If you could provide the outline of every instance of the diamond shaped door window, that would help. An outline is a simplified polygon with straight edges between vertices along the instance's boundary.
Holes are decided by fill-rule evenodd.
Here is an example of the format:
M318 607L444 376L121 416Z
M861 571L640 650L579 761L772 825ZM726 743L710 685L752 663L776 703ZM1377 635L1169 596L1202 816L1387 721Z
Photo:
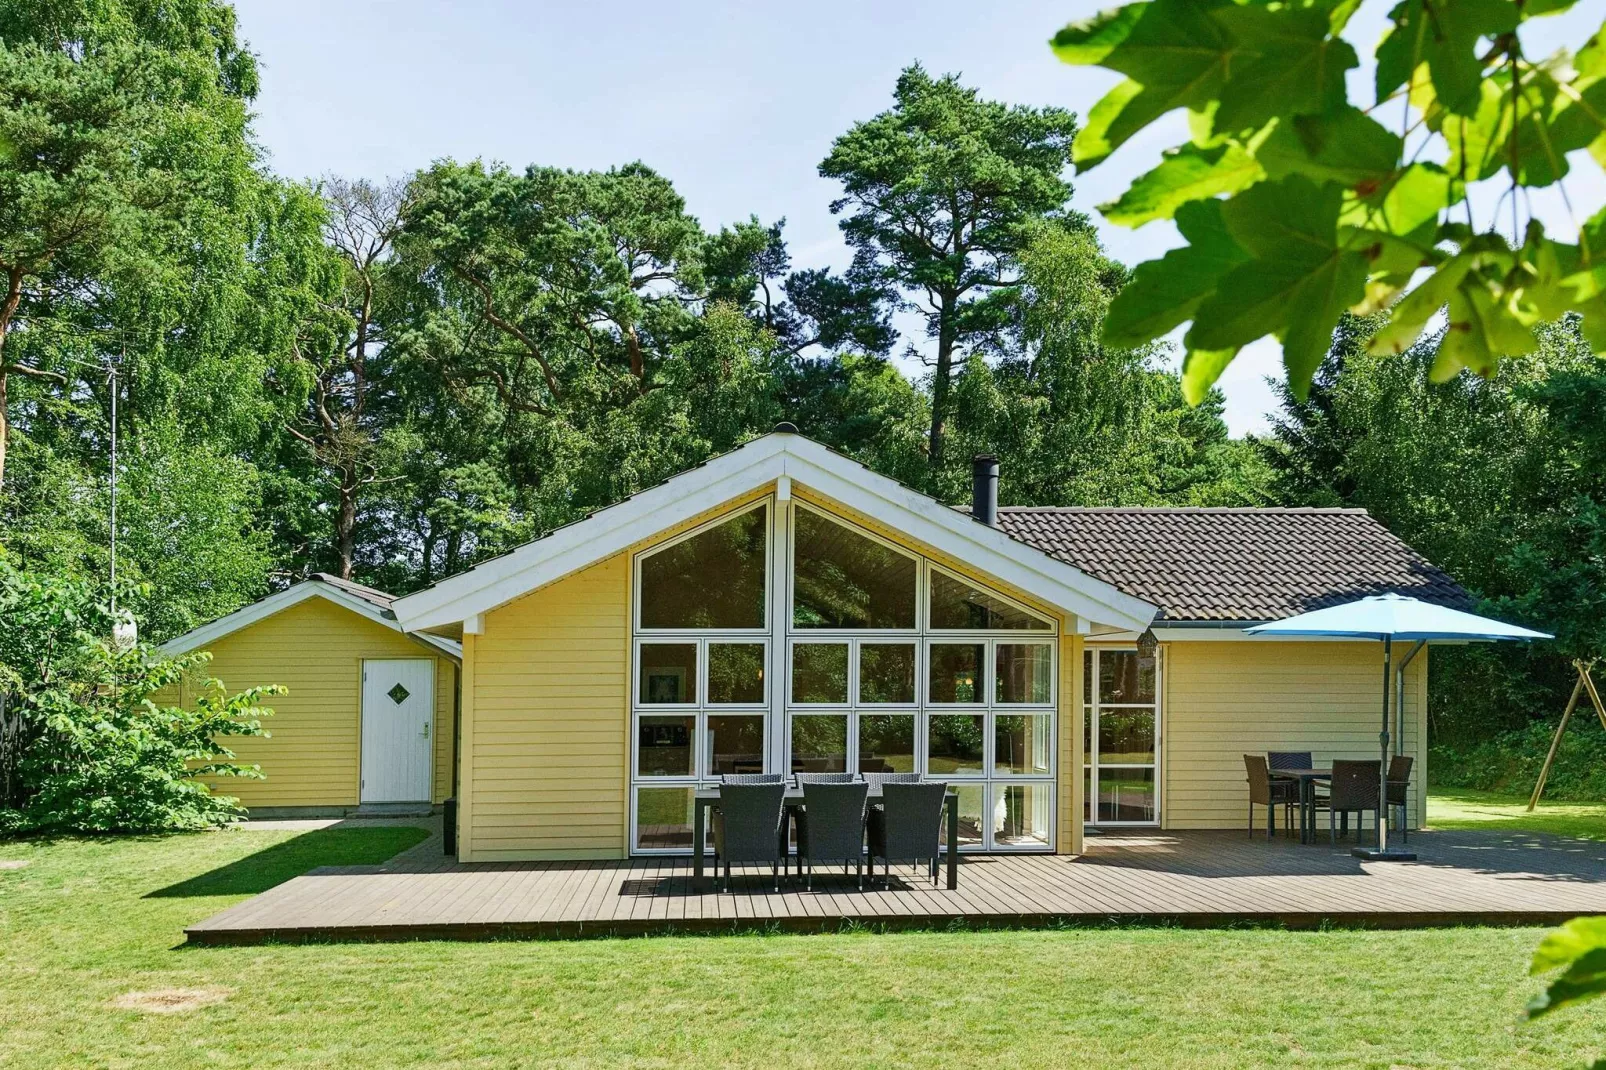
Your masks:
M386 692L387 696L393 700L397 705L401 704L409 697L410 693L399 681L393 687Z

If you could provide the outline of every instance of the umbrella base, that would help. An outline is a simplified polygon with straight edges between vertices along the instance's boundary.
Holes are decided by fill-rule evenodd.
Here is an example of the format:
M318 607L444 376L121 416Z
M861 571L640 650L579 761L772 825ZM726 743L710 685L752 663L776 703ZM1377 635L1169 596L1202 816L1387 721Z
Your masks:
M1354 847L1350 853L1355 857L1372 861L1413 862L1417 860L1417 856L1414 852L1392 847L1381 849L1374 847Z

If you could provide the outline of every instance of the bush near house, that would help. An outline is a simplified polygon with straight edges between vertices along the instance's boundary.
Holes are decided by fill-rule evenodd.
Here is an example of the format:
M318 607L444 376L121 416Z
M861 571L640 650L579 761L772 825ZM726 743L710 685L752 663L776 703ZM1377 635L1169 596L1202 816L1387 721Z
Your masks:
M1555 731L1559 710L1553 719L1535 719L1523 727L1471 742L1441 743L1431 747L1428 766L1433 788L1470 789L1526 796L1533 790ZM1585 703L1586 708L1575 713L1566 730L1545 786L1544 800L1561 802L1595 802L1606 798L1606 736Z

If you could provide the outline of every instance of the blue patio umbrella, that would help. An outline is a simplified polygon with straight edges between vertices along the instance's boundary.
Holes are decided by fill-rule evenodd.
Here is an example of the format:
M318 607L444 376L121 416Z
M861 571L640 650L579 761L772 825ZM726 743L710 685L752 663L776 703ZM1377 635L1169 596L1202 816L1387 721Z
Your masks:
M1377 848L1356 848L1354 854L1364 858L1414 861L1414 854L1387 848L1387 770L1390 754L1390 673L1393 658L1392 647L1394 640L1416 641L1418 648L1428 641L1525 641L1554 638L1548 634L1390 592L1244 629L1248 634L1274 636L1314 636L1382 640L1384 650L1380 786Z

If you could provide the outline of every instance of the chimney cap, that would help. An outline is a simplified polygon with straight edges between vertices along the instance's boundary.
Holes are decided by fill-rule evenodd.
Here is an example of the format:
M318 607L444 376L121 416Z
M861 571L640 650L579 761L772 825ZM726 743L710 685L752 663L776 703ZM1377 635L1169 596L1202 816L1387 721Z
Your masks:
M793 423L789 421L783 421L776 424L773 430L776 433L783 433L794 434L799 433L798 427Z
M995 454L987 453L978 453L973 458L973 464L979 464L983 463L990 464L997 464L998 458Z

